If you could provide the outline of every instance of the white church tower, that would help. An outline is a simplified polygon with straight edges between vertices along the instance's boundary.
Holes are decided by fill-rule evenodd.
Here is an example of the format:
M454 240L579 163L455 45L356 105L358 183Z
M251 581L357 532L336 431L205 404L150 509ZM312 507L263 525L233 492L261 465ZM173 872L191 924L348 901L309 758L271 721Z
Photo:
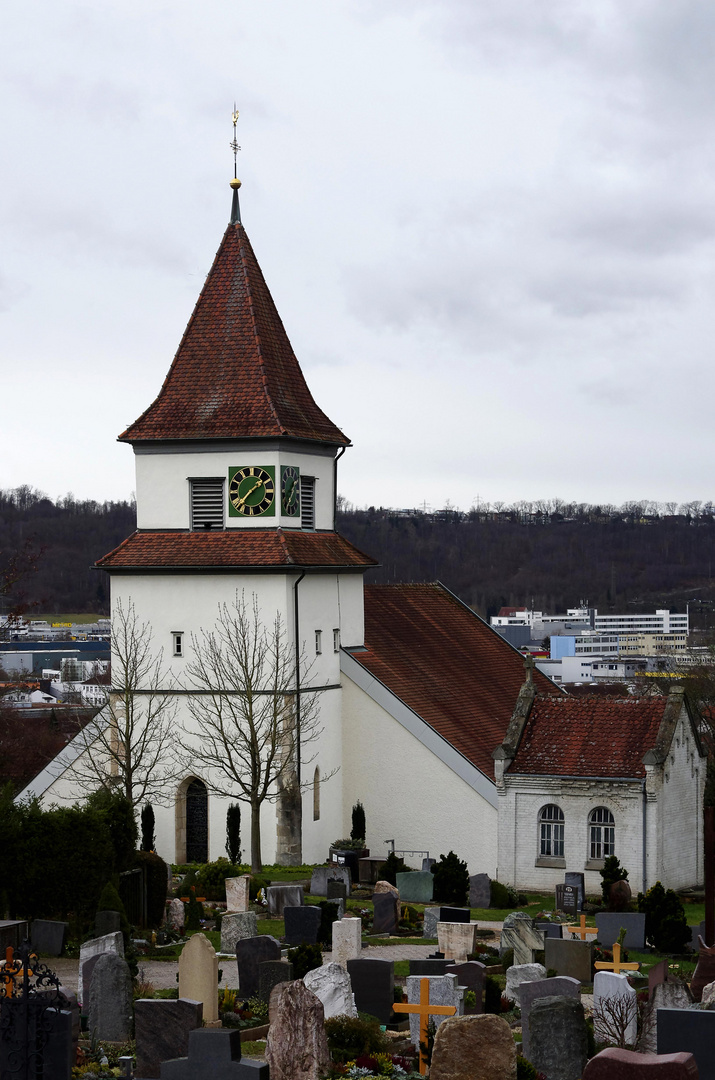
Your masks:
M310 393L243 226L238 209L238 183L235 179L231 219L170 369L155 401L119 438L133 447L136 466L137 531L97 564L111 575L112 610L133 604L138 620L151 626L153 651L162 649L176 687L186 686L185 674L197 638L215 625L221 603L232 604L237 594L256 599L266 625L278 615L297 654L301 649L311 666L306 686L319 687L321 738L311 749L309 767L296 755L295 769L303 792L300 800L263 804L261 836L264 861L291 864L320 861L343 828L340 648L363 645L363 572L375 563L335 532L337 463L350 441L320 409ZM210 794L198 763L177 782L173 807L155 807L158 851L168 861L215 859L224 853L227 800ZM177 725L191 725L186 692L177 695ZM249 807L242 802L244 859L248 856Z

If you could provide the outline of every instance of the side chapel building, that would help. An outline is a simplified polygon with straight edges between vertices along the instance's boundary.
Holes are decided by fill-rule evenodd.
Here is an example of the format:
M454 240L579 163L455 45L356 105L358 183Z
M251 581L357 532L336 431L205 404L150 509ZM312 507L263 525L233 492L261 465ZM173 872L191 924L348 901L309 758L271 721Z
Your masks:
M261 817L264 862L323 862L333 841L350 833L351 808L358 799L365 806L370 853L387 853L386 840L398 849L427 849L434 858L452 849L468 862L470 873L485 872L519 888L549 889L568 870L586 870L587 889L599 888L598 869L607 853L619 855L637 889L660 879L679 888L702 880L700 808L704 770L697 729L681 693L678 698L587 704L569 698L537 670L525 673L522 656L441 584L363 585L363 575L377 564L335 531L338 462L351 441L315 404L243 227L235 188L231 219L168 374L154 402L119 438L135 452L137 531L97 563L111 578L112 608L134 606L139 622L150 624L154 652L163 649L174 684L181 687L194 636L215 623L220 605L240 594L255 596L265 623L279 617L289 637L312 661L308 686L318 692L321 735L303 782L302 816L266 802ZM155 806L157 850L168 861L215 859L224 853L226 809L230 800L210 795L200 769L187 767L168 807ZM17 796L38 795L46 805L78 797L72 776L80 745L76 739ZM184 694L178 696L177 724L192 726ZM244 805L244 859L247 855L249 808Z

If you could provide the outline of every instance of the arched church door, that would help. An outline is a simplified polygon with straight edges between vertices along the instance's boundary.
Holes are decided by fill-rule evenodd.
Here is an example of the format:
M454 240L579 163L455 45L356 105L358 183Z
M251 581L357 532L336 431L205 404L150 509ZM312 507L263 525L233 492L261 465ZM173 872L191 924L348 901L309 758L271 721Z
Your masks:
M186 861L204 863L208 861L208 795L206 786L200 779L193 779L186 790Z

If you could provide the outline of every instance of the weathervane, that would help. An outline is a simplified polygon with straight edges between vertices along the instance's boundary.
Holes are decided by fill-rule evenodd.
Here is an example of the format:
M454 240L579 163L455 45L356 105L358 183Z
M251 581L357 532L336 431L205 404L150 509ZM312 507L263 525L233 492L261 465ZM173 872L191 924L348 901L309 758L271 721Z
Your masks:
M235 224L240 222L240 210L238 196L238 190L241 186L241 182L237 177L237 153L241 148L237 142L237 123L239 116L235 101L232 116L234 133L232 142L229 145L233 151L234 161L234 177L230 183L233 193L231 217L231 224Z

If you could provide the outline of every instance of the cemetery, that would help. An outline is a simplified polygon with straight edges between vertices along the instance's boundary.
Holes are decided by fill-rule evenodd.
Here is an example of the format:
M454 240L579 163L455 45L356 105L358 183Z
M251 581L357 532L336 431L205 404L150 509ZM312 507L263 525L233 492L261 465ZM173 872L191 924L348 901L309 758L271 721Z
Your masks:
M715 1077L715 948L704 945L706 905L655 886L635 899L617 859L606 861L601 897L587 895L578 874L568 874L552 895L521 895L484 875L469 876L466 865L452 852L413 870L392 852L374 869L330 859L320 866L265 867L260 875L230 861L169 866L148 850L151 873L115 869L136 862L135 839L117 800L102 811L115 828L97 836L107 882L88 854L82 901L70 889L64 902L43 893L34 901L21 877L6 890L1 928L4 961L0 967L0 1077L29 1077L38 1055L50 1080L121 1077L259 1080L328 1080L335 1077L430 1077L434 1080L574 1080L604 1077ZM159 969L176 975L172 979L146 975Z

